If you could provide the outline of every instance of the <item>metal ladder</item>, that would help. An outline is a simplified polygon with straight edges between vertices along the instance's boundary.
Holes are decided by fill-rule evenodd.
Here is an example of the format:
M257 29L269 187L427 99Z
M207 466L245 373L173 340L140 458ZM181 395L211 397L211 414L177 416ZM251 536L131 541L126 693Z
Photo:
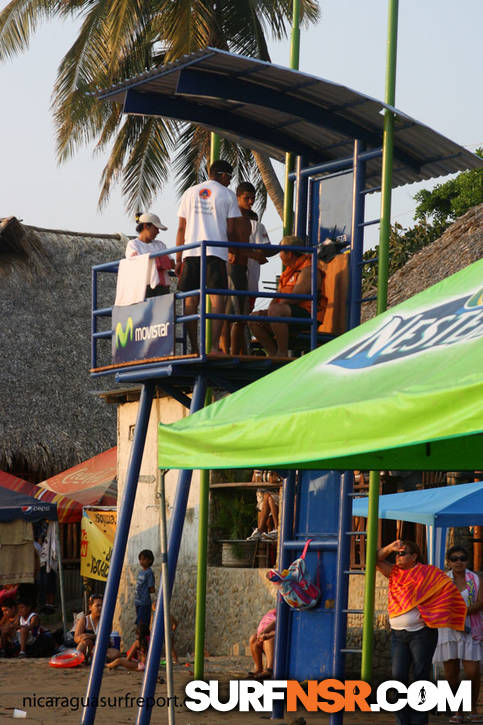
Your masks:
M346 647L347 615L360 614L363 610L352 610L347 607L349 575L356 572L350 569L350 537L364 533L351 531L353 484L353 472L313 472L290 472L284 487L281 527L279 570L283 570L297 557L309 537L311 541L306 564L314 582L316 578L315 571L319 567L322 594L320 603L316 608L304 611L290 609L279 597L277 608L277 623L275 645L274 678L304 680L329 678L344 679L344 660L347 653L361 652ZM283 717L283 702L277 701L272 712L273 719ZM341 725L343 712L330 714L330 725ZM315 640L318 644L317 649L312 645Z

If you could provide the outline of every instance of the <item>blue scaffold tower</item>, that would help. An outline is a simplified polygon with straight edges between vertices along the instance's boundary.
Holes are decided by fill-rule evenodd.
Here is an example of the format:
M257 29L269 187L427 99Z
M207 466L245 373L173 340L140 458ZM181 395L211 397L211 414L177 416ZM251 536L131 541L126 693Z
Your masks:
M377 263L377 258L363 261L364 229L381 221L365 218L365 196L380 191L383 121L380 111L385 108L395 115L393 186L400 185L479 166L479 160L461 147L379 101L328 81L254 59L209 48L104 90L102 99L123 103L124 113L166 117L196 123L240 144L282 160L287 151L296 155L294 232L306 243L301 250L312 256L312 291L298 299L311 302L310 333L295 334L300 351L308 351L360 323L361 305L374 297L362 298L362 265ZM166 295L125 307L100 307L102 279L118 272L119 260L92 269L92 341L91 376L114 375L118 384L137 383L142 389L123 498L118 513L118 524L82 721L84 725L94 723L108 642L126 548L150 413L156 389L167 393L193 413L204 406L207 388L215 387L231 393L291 361L258 356L211 356L207 342L207 322L214 319L249 320L247 315L213 314L207 302L209 295L244 295L252 293L206 287L206 246L236 246L208 240L184 248L200 246L200 289ZM279 604L274 675L277 679L343 679L346 631L348 607L349 561L353 475L351 471L303 471L289 473L284 485L279 568L283 569L300 554L307 540L312 539L307 559L312 570L321 569L323 597L316 608L303 613ZM324 255L327 238L338 253L339 276L330 300L342 322L331 330L320 328L317 319L316 258ZM180 471L167 541L168 594L173 588L191 480L191 470ZM142 689L143 702L136 717L139 724L149 723L152 709L148 704L154 694L163 641L163 610L160 590ZM161 330L152 347L138 347L135 331L148 322ZM195 320L199 330L199 353L191 353L186 341L186 323ZM188 296L199 297L198 314L184 315L183 300ZM101 361L100 347L112 344L113 362ZM278 702L272 718L283 717L283 704ZM271 318L272 322L299 324L292 318ZM342 722L342 712L331 715L332 725ZM258 294L268 299L284 295L265 291ZM154 257L181 250L172 247Z

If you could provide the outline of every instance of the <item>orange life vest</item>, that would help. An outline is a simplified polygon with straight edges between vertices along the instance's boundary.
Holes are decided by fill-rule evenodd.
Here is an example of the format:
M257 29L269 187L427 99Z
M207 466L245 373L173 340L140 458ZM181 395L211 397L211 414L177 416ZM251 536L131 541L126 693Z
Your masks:
M287 294L292 294L302 269L307 267L311 267L311 255L301 255L292 266L287 266L280 276L279 280L278 291ZM325 295L325 273L318 262L317 266L318 278L317 311L317 320L320 324L323 320L328 301ZM299 300L296 304L311 313L311 300ZM283 299L279 299L278 302L283 302Z

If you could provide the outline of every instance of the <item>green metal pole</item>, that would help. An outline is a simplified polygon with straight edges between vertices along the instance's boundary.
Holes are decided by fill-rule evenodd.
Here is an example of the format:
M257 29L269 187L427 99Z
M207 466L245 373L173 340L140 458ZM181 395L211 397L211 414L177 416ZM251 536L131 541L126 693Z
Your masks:
M374 606L375 598L375 584L380 476L378 471L370 471L367 530L366 564L362 650L361 679L370 682L372 675ZM389 257L389 244L391 205L394 124L394 114L385 109L383 142L381 194L381 215L379 247L377 313L379 314L387 309L387 296ZM396 67L397 51L398 0L389 0L388 13L388 35L387 42L385 103L394 107L395 101Z
M385 311L387 307L387 295L389 260L389 247L391 204L394 130L394 114L386 109L384 113L384 122L381 191L381 215L379 245L377 314ZM391 106L395 105L398 12L398 0L389 0L387 49L385 103Z
M194 675L195 679L203 679L204 667L204 652L206 613L207 563L209 508L209 470L200 470L200 479L199 520L198 543L197 587L195 624L195 642ZM210 165L220 157L220 137L212 131L210 141ZM206 329L205 346L206 350L211 350L211 321L206 319ZM212 392L209 387L206 392L204 406L208 405L211 401ZM206 312L211 312L211 301L208 295L206 301Z
M200 477L199 522L198 545L197 589L196 594L194 675L194 680L203 679L204 671L204 662L206 610L207 568L208 536L209 506L209 470L200 470ZM212 391L208 387L205 398L205 406L211 402Z
M294 198L293 182L289 178L289 174L291 174L294 168L294 161L293 154L289 153L286 153L285 158L285 174L283 214L283 235L290 235L293 231L293 196Z
M369 488L366 555L366 562L364 598L361 674L361 680L371 682L372 672L373 642L374 609L375 601L375 589L376 557L378 533L378 514L380 477L378 471L370 471Z
M287 153L285 157L285 186L283 216L283 235L293 234L293 181L289 180L289 174L294 170L294 159L293 154ZM293 14L291 38L290 59L290 68L295 69L299 69L300 51L300 0L293 0Z
M220 136L213 132L211 132L210 139L210 165L215 161L220 158L221 142Z
M210 137L210 165L220 158L221 142L220 136L212 131ZM207 351L211 350L211 320L206 320L206 326L205 349ZM209 297L207 295L206 302L206 312L211 313L211 302Z
M212 344L212 337L211 320L206 318L205 327L205 350L210 352ZM206 297L206 313L210 314L211 310L211 300L208 294Z

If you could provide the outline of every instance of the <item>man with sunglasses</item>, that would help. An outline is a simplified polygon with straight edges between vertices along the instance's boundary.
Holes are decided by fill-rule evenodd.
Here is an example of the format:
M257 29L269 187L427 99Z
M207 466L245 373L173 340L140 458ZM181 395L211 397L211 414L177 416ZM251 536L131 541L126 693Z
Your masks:
M223 160L216 160L209 168L209 179L188 189L182 196L178 212L179 221L176 242L177 246L204 241L242 241L242 232L241 227L242 217L235 193L228 189L233 173L232 165ZM185 292L200 288L200 267L201 247L177 252L175 271L179 278L178 289ZM227 273L228 247L208 246L206 250L206 287L214 289L228 289ZM212 320L212 346L210 352L219 353L218 346L223 320ZM188 334L193 352L198 355L197 320L186 323ZM211 311L222 315L225 311L225 295L210 295ZM185 298L185 314L189 315L197 313L199 297L194 296Z
M381 573L389 579L388 609L391 634L392 678L408 686L412 682L431 679L432 658L438 641L438 627L450 627L459 631L464 629L466 606L460 593L451 580L437 567L421 563L421 554L418 546L413 541L397 540L377 551L377 567ZM411 709L407 704L404 708L395 713L396 721L399 725L426 725L429 713ZM395 564L390 563L385 560L394 552ZM412 665L412 681L409 674Z

